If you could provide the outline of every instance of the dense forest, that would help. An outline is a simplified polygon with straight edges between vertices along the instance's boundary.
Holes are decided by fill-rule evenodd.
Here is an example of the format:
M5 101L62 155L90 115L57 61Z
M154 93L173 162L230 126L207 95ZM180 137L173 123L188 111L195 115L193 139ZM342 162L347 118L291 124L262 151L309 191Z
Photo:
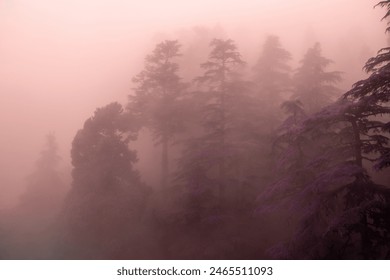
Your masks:
M18 205L0 215L0 259L390 259L390 117L390 47L383 48L363 66L368 78L356 82L347 92L338 87L343 78L343 72L332 70L332 60L323 54L320 43L313 44L301 58L297 69L291 66L292 54L282 46L283 39L275 35L268 35L254 63L245 61L233 39L210 39L207 60L197 61L197 56L187 57L180 40L163 40L145 57L143 67L132 81L133 87L125 104L114 102L98 108L84 123L74 137L71 150L72 170L72 185L67 187L57 168L60 160L55 133L49 134ZM144 155L136 148L145 135L153 140L152 157L159 167L156 174L143 174L137 167L137 161ZM390 19L390 0L377 3L386 11L383 21ZM186 68L197 69L199 75L190 77L183 69L184 62L194 64ZM158 178L154 187L143 179L149 176Z

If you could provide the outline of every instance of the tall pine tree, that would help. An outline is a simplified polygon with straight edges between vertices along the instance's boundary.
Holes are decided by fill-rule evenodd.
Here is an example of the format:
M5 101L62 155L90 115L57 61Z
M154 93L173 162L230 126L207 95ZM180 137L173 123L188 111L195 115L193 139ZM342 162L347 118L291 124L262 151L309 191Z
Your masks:
M253 78L255 89L255 93L262 105L263 104L267 104L266 112L267 115L275 119L280 105L284 99L282 95L291 90L291 84L290 75L291 69L288 63L291 59L291 54L282 47L279 38L276 36L268 36L263 46L261 54L257 62L253 68Z
M134 89L134 95L129 95L128 111L138 117L143 124L151 130L155 138L156 144L161 145L162 152L161 159L161 187L165 190L170 180L169 162L170 163L169 151L173 139L177 133L183 130L182 116L186 113L181 101L183 97L185 86L178 73L179 67L176 60L180 55L180 44L176 41L172 41L166 40L156 46L152 53L145 58L145 68L132 81L137 85Z
M328 105L338 97L339 90L335 86L341 79L341 73L337 71L327 71L327 67L333 62L330 59L323 57L320 44L316 43L312 48L309 48L300 63L301 63L296 72L293 78L294 88L294 98L298 98L303 104L306 112L309 114L319 111L324 106Z
M224 201L225 194L225 190L227 183L227 173L234 150L232 137L237 124L235 121L241 118L232 117L238 112L237 107L238 101L243 93L243 84L237 71L244 63L236 46L232 40L213 39L210 45L212 48L207 61L200 66L204 71L203 75L196 79L200 88L197 94L196 98L201 99L201 125L204 130L203 135L191 142L183 158L183 168L181 173L190 174L196 170L204 170L208 175L199 176L199 174L192 179L197 181L204 176L213 182L213 184L218 186L218 195L220 202ZM187 166L190 170L184 171Z

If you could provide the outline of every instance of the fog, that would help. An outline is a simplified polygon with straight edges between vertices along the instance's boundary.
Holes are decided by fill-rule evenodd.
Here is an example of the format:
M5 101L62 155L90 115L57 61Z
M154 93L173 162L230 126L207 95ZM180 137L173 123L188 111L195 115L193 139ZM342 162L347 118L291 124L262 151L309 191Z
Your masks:
M235 39L246 59L254 57L267 34L278 34L287 49L294 54L295 61L300 59L307 46L318 40L323 44L324 52L336 62L335 68L345 72L345 89L361 75L361 65L381 47L385 45L384 24L378 20L382 15L380 9L373 9L375 1L218 1L128 1L26 1L2 0L0 4L0 96L2 136L0 142L2 153L0 161L1 171L0 182L2 207L12 204L23 188L24 178L30 171L44 140L44 135L52 130L56 133L65 165L69 165L69 153L71 140L83 122L97 107L114 100L124 101L132 89L131 78L141 69L143 59L159 39L177 39L186 30L189 34L194 26L212 28L219 26L230 37ZM352 62L354 70L347 71Z
M178 40L181 45L180 75L188 82L201 73L200 64L206 61L210 49L209 43L214 37L233 40L247 65L247 73L254 66L267 36L272 35L278 36L283 47L292 54L291 67L296 69L307 50L317 42L321 44L322 54L334 62L329 66L330 70L343 72L338 88L343 92L348 91L355 82L368 76L362 69L367 60L389 44L385 32L386 22L381 20L385 9L373 8L377 0L332 0L324 1L296 0L286 1L234 0L163 1L87 0L83 1L69 0L0 0L0 207L4 210L18 205L21 196L25 191L40 154L45 145L45 136L51 132L56 136L60 158L59 171L67 189L70 189L72 168L70 151L73 139L86 120L91 117L96 109L115 101L125 105L135 86L131 79L144 69L144 60L157 44L165 40ZM160 162L153 153L160 155L160 149L153 146L146 132L134 146L138 151L139 162L134 167L141 171L141 179L154 189L158 188L158 170Z

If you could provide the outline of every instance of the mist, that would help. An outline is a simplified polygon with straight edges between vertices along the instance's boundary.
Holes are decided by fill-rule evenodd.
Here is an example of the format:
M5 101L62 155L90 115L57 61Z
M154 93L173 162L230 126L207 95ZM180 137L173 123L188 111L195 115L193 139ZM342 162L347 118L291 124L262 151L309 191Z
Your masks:
M337 84L337 97L349 91L354 83L370 76L362 69L368 59L375 56L380 49L389 46L385 20L381 21L386 11L377 6L374 10L375 0L341 0L319 1L300 0L286 1L237 1L215 0L181 1L177 0L161 1L154 0L136 1L113 0L65 1L0 0L0 118L2 135L0 141L0 211L6 232L18 232L17 238L27 239L23 233L32 230L17 226L7 227L11 222L24 224L26 210L37 206L25 206L23 199L32 183L31 176L37 172L37 165L47 147L47 134L55 137L57 156L56 171L61 183L54 195L59 201L52 214L68 218L69 213L83 211L75 187L75 164L71 157L72 144L87 119L97 117L97 110L115 102L122 105L125 112L129 110L129 96L136 96L137 83L133 79L145 68L145 60L160 42L177 40L180 45L179 69L178 74L193 92L196 87L192 81L204 72L200 65L208 60L212 39L233 40L246 66L238 71L247 81L253 78L253 70L268 36L277 36L283 48L292 55L288 63L293 75L308 50L319 42L322 56L333 61L327 67L328 71L340 71L341 79ZM134 233L134 238L141 234L145 240L158 240L157 236L149 236L152 212L161 209L174 216L176 199L180 200L182 190L168 196L160 193L167 182L161 184L161 146L153 140L153 132L146 124L138 131L130 129L138 138L128 143L129 149L137 152L132 167L140 180L133 184L147 186L139 195L139 200L146 200L141 216L149 216L144 224L133 217L126 217L138 225L141 233ZM187 131L177 137L178 145L172 144L168 172L175 173L181 167L187 139L198 137L202 124L194 122L188 125ZM201 255L174 255L175 246L168 249L168 253L156 245L149 248L137 248L133 250L159 253L142 253L133 255L142 258L206 257L217 258L225 256L212 251ZM274 107L265 105L269 97L264 97L259 104L268 110L270 130L276 131L285 116L280 106L282 102L296 97L287 89ZM93 253L66 252L61 254L32 253L37 248L23 249L23 245L8 258L40 258L36 256L59 258L91 258ZM47 221L37 221L36 231L40 223L49 228L50 240L58 240L47 244L48 250L61 250L56 230L65 227L64 223L50 224L50 220L63 220L47 216ZM264 175L262 183L252 189L254 198L262 195L266 185L272 185L276 179ZM97 258L117 258L116 254L105 248L105 253L96 252ZM274 159L254 165L263 172L272 165ZM265 254L250 253L242 258L269 257ZM259 136L261 146L275 136ZM377 179L383 184L389 183L382 172ZM244 163L237 176L243 176L248 169ZM113 199L102 203L108 207L115 205ZM157 217L160 226L170 218ZM200 242L195 236L181 242ZM192 120L201 118L193 111ZM270 228L278 229L274 222L270 222ZM232 137L240 138L241 134L236 131ZM256 212L257 207L253 206L249 212ZM260 219L272 220L271 215ZM265 238L271 238L269 233L264 233ZM124 253L118 258L131 256ZM367 163L369 171L373 164ZM172 183L172 188L181 188ZM238 115L244 119L250 116ZM308 113L318 113L320 109ZM69 245L74 241L67 239Z

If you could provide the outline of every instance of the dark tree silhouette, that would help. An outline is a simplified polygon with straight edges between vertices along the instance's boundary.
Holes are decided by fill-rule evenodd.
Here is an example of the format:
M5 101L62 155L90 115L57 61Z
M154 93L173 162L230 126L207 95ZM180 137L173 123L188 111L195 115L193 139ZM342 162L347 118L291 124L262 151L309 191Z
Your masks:
M73 179L73 189L83 191L109 191L114 192L116 189L127 188L135 182L138 183L138 173L132 168L137 159L136 152L128 149L129 140L135 140L138 127L135 122L126 124L127 119L124 117L122 106L117 103L112 103L104 107L96 110L94 116L86 121L82 130L78 131L73 141L71 153L73 169L72 173Z
M72 173L73 179L72 188L67 199L63 215L65 229L62 233L63 239L66 243L66 248L61 248L63 257L80 258L142 258L143 253L141 248L146 249L148 245L147 240L143 248L142 225L143 213L145 205L147 190L140 181L138 172L132 167L137 160L136 152L128 148L129 141L136 138L138 127L137 122L124 113L121 105L117 103L112 103L104 107L97 109L94 115L85 122L83 129L78 131L73 141L71 150L73 169Z

